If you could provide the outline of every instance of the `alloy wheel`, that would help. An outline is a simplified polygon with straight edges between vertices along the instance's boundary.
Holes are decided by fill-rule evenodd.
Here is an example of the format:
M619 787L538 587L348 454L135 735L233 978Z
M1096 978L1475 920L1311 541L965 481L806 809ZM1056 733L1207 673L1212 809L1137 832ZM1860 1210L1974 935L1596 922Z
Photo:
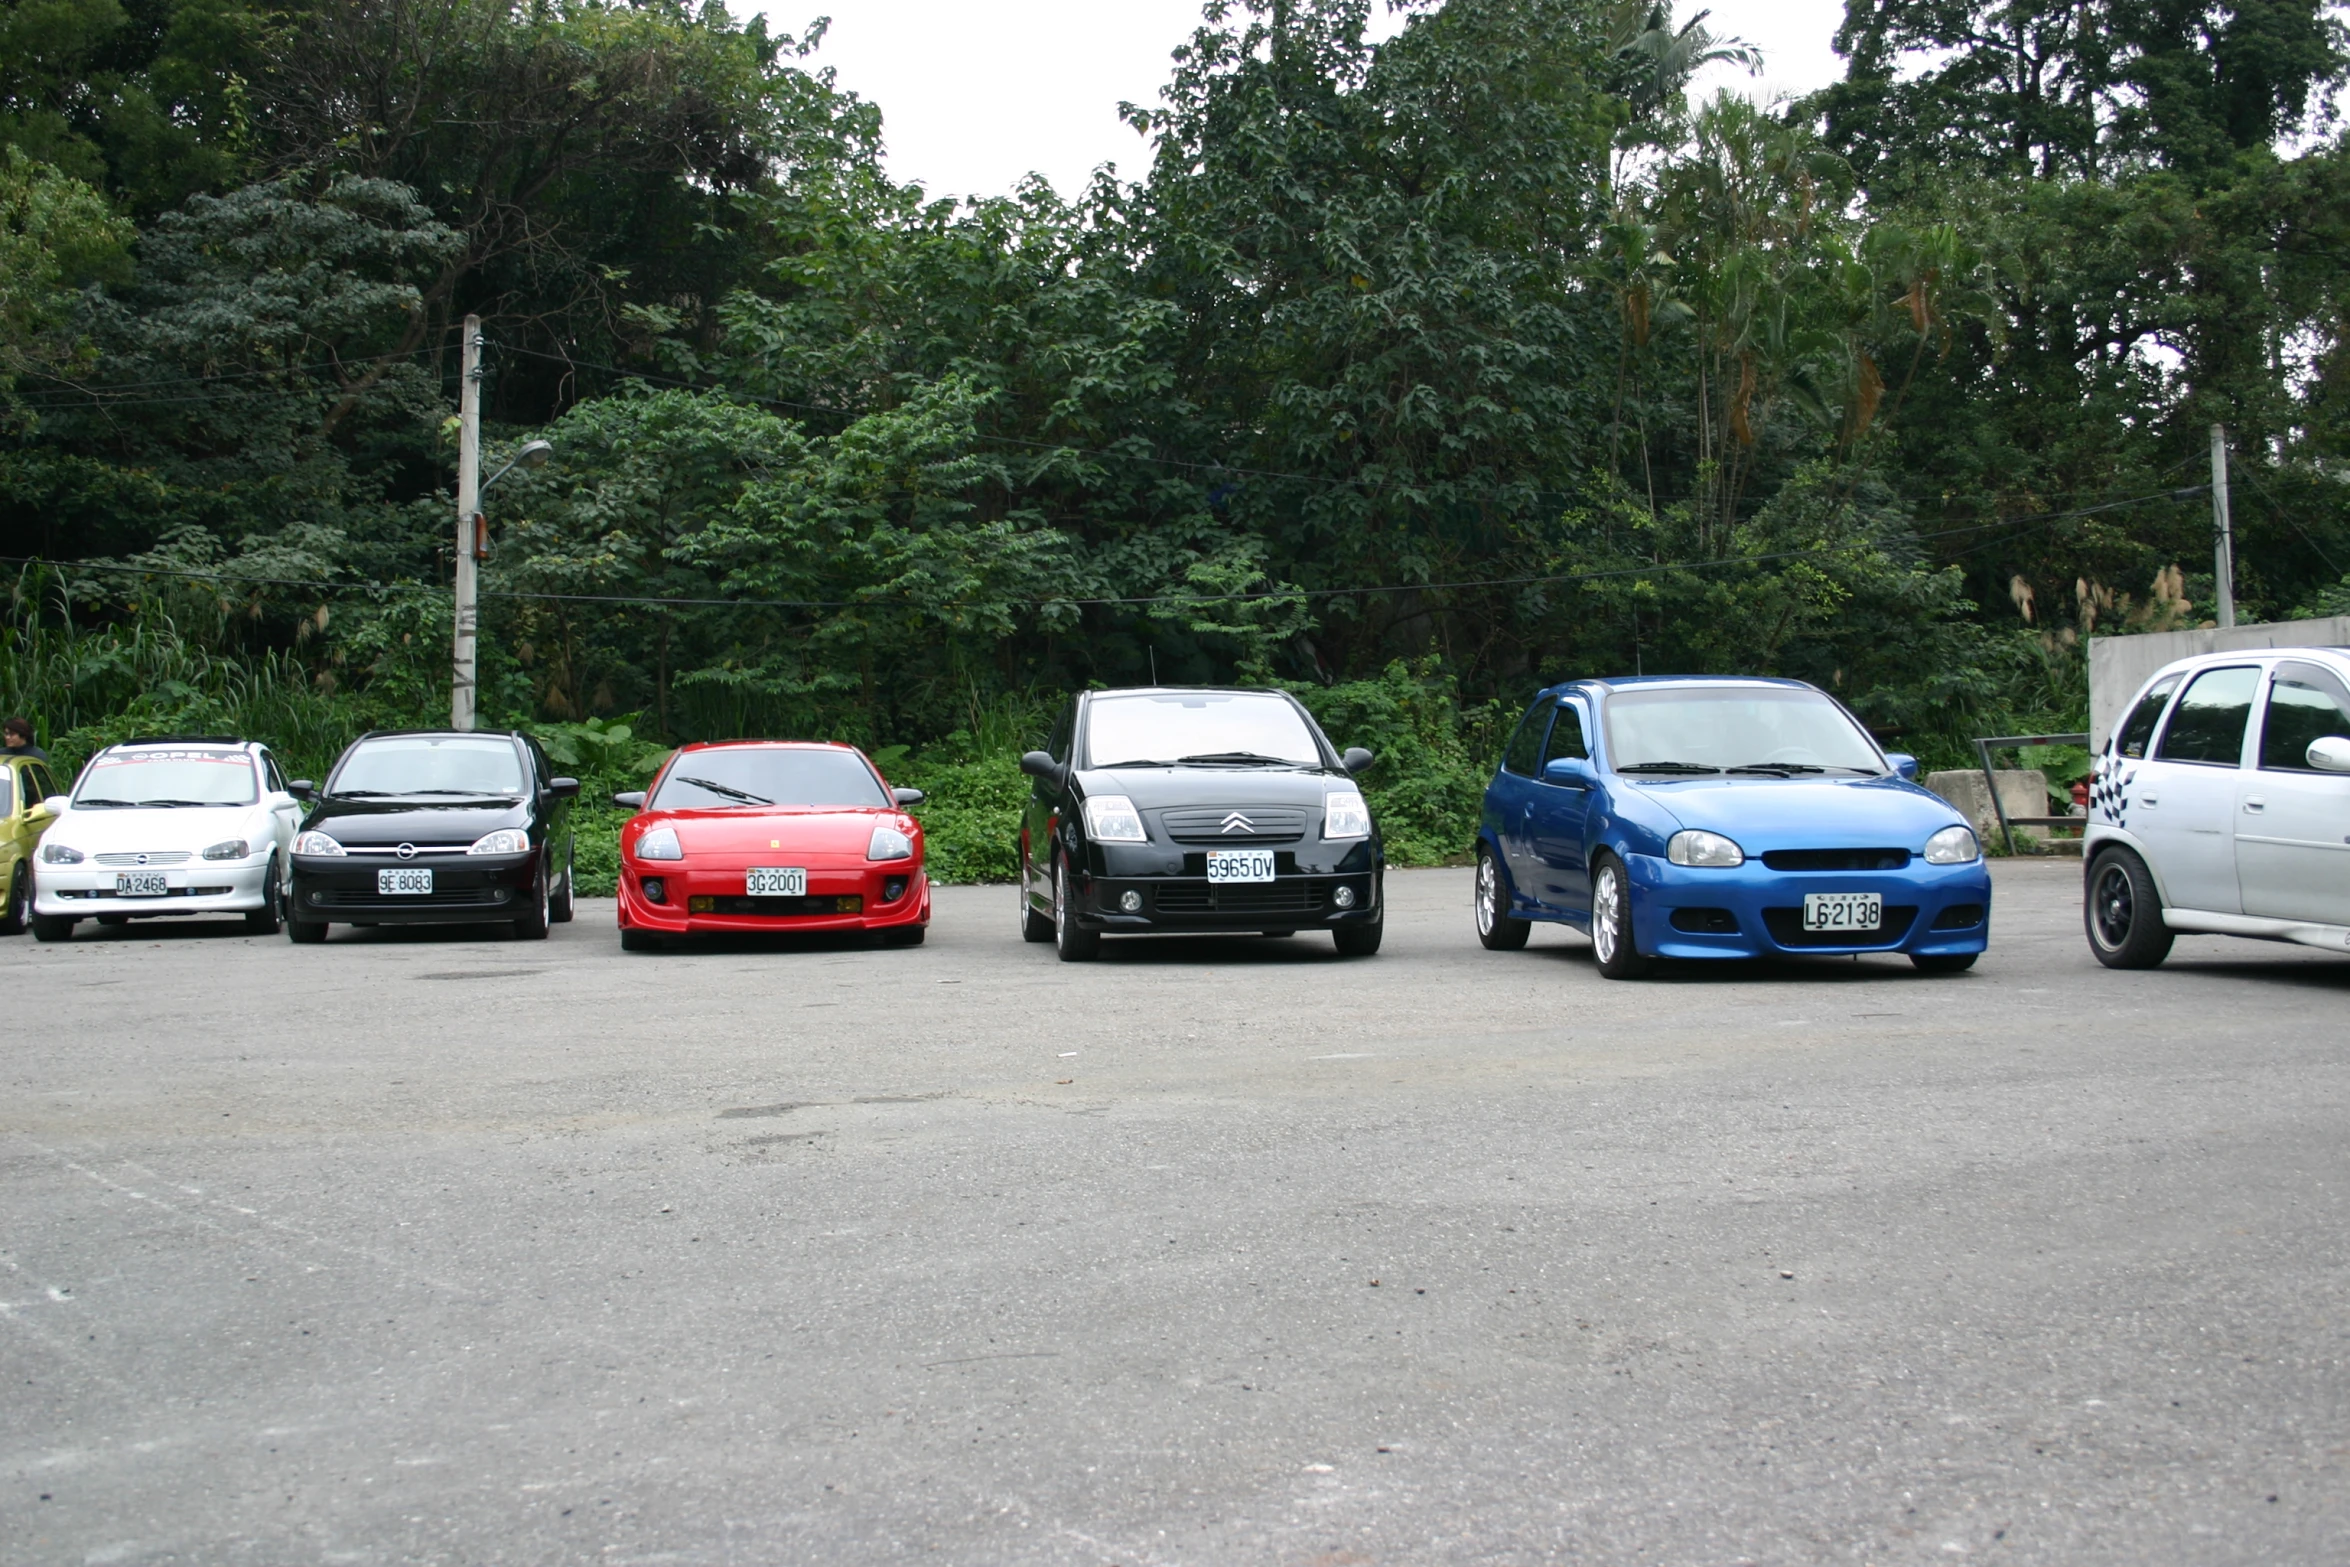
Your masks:
M1592 941L1601 964L1613 963L1621 937L1621 888L1620 873L1612 862L1601 868L1592 914Z
M1480 855L1478 870L1476 919L1480 936L1491 937L1498 919L1499 881L1498 869L1490 855Z
M2109 863L2102 868L2092 895L2093 920L2100 943L2109 949L2118 949L2127 943L2136 919L2135 900L2128 871L2119 863Z

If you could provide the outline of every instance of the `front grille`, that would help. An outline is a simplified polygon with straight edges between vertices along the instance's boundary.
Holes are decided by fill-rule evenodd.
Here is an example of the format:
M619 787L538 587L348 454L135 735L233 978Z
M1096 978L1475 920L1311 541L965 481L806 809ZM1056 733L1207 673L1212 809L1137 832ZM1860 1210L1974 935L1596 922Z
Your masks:
M318 889L307 895L312 906L324 908L365 908L379 910L393 910L409 907L491 907L509 903L511 890L503 888L470 888L438 889L426 894L382 895L371 889Z
M789 897L749 896L745 895L719 896L690 896L689 913L785 917L827 916L862 912L862 895Z
M119 852L101 853L95 856L97 863L108 866L125 867L141 866L156 867L182 865L193 857L187 851L152 851L144 853L132 852Z
M1947 907L1935 918L1930 927L1933 931L1952 931L1974 929L1984 922L1985 906L1974 904L1961 904Z
M1896 848L1861 848L1849 849L1772 850L1762 854L1763 864L1775 871L1796 872L1815 871L1887 871L1905 869L1911 860L1909 850Z
M1883 923L1877 931L1810 931L1803 928L1801 908L1769 908L1762 911L1765 924L1774 941L1785 948L1837 948L1846 949L1891 946L1901 941L1916 918L1918 907L1888 905L1883 908Z
M1713 934L1736 934L1738 930L1737 920L1730 910L1718 908L1687 907L1673 909L1669 921L1674 929L1686 933Z
M1154 906L1160 913L1309 914L1319 912L1325 904L1325 889L1320 882L1300 879L1268 883L1214 884L1202 881L1161 884L1153 890Z
M1308 817L1306 809L1291 807L1174 808L1161 813L1161 827L1177 843L1240 846L1296 842L1305 835ZM1245 818L1245 825L1232 820L1236 817Z

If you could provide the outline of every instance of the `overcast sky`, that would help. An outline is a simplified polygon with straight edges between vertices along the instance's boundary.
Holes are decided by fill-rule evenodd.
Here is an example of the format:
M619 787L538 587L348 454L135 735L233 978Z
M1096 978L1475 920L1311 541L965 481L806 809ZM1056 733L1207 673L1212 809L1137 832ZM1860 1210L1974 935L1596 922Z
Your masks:
M816 61L837 68L842 85L881 105L891 171L898 180L922 182L934 194L1001 194L1032 170L1044 174L1067 196L1082 190L1096 164L1114 161L1129 179L1147 169L1147 146L1115 117L1121 99L1153 104L1171 69L1168 56L1198 25L1200 0L773 0L765 7L775 28L797 35L814 16L830 14L833 23ZM1716 0L1711 23L1716 32L1739 35L1767 51L1766 71L1758 82L1741 71L1715 72L1718 83L1761 94L1808 91L1840 73L1829 41L1844 9L1840 0ZM1382 14L1376 25L1383 35L1397 25Z

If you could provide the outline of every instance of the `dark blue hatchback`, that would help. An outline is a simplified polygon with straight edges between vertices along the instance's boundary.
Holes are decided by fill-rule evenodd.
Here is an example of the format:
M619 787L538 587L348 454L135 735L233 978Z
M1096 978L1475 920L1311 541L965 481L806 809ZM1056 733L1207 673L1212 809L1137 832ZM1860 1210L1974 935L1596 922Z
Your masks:
M1915 760L1883 752L1854 717L1826 693L1798 681L1719 677L1652 677L1567 683L1540 693L1521 721L1485 794L1477 848L1476 921L1487 948L1522 948L1534 920L1560 921L1590 934L1604 975L1633 978L1659 959L1745 958L1798 954L1903 953L1926 973L1966 970L1987 946L1992 883L1974 832L1948 803L1914 783Z

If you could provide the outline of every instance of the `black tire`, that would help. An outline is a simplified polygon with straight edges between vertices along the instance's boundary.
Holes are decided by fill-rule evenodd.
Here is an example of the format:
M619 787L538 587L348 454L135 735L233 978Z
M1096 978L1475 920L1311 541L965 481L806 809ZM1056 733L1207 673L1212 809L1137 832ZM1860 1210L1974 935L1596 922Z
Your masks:
M1620 860L1611 855L1602 855L1594 868L1590 933L1601 974L1611 979L1637 979L1652 972L1652 962L1637 951L1631 890L1627 871Z
M290 943L297 944L320 944L326 941L329 927L328 922L304 920L289 915L284 922L284 932Z
M1083 929L1077 922L1069 890L1070 866L1065 855L1056 862L1053 907L1053 927L1057 955L1062 962L1087 962L1098 958L1102 939L1100 932Z
M542 940L547 938L551 923L551 886L553 875L550 865L534 878L533 896L534 900L527 912L513 922L513 937L518 940Z
M635 928L623 927L619 933L622 950L630 952L651 952L661 950L663 944L659 936L652 932Z
M1528 944L1532 922L1509 915L1506 873L1490 847L1481 844L1477 855L1477 874L1474 894L1477 931L1482 945L1489 950L1510 951L1522 949Z
M1911 962L1920 973L1931 975L1952 975L1965 972L1973 968L1979 957L1979 953L1911 955Z
M572 923L575 915L575 844L567 853L565 870L563 875L561 895L550 902L549 917L552 924Z
M24 933L27 927L27 911L30 899L31 872L28 864L20 860L12 869L4 912L0 912L0 935L12 936Z
M1379 950L1383 935L1383 917L1371 922L1345 926L1334 927L1331 932L1337 952L1342 957L1367 957L1375 955Z
M73 939L75 919L61 916L46 916L35 913L29 919L30 929L36 940L44 943L69 941Z
M281 885L277 860L273 855L266 869L264 896L262 909L245 913L244 928L249 935L274 935L279 931L281 920Z
M1023 941L1040 945L1054 940L1054 923L1050 914L1038 914L1029 896L1024 866L1017 888L1020 906L1020 929Z
M923 945L926 938L926 927L921 925L895 928L882 933L882 944L891 947L914 947Z
M2160 898L2148 868L2136 854L2120 847L2100 851L2087 870L2084 887L2084 930L2093 953L2105 967L2120 969L2145 969L2159 966L2169 955L2176 936L2163 921Z

